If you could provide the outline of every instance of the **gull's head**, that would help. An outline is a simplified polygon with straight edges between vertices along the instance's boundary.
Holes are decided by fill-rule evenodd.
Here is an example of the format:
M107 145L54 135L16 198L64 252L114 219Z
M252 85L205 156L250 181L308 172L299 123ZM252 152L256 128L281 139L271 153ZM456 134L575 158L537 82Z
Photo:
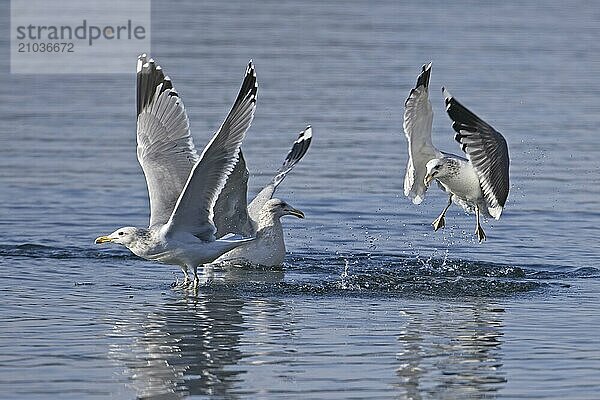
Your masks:
M449 170L447 164L447 159L442 158L438 159L433 159L429 161L426 165L426 174L423 183L428 187L430 183L433 179L438 179L438 178L446 176Z
M286 215L290 215L295 216L299 218L304 218L305 216L303 212L293 207L284 201L274 198L266 202L264 206L262 211L267 213L275 218L279 218Z
M123 245L129 248L138 238L138 229L134 227L123 227L106 236L101 236L95 239L95 244L109 243L114 243Z

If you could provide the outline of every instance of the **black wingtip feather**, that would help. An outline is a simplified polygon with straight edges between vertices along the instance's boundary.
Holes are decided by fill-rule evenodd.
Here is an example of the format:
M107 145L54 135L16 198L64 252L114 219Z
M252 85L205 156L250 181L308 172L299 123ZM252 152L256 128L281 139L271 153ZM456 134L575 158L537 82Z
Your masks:
M159 65L158 67L152 58L148 58L147 54L143 54L138 57L137 66L137 116L141 113L143 109L149 105L153 98L157 87L162 84L161 93L168 90L171 91L170 95L178 96L176 92L173 89L173 85L169 77L165 75L163 70Z
M488 125L476 115L459 102L442 86L442 92L445 99L446 111L453 122L452 127L458 134L454 137L459 142L464 136L459 134L462 131L473 132L477 132L477 127L483 124Z
M312 129L309 124L299 135L297 140L294 143L283 164L282 169L291 168L301 160L307 152L312 140Z
M309 124L299 135L285 159L282 165L278 170L272 181L272 182L276 188L285 178L285 177L306 154L310 146L312 139L312 129Z
M424 64L422 67L422 71L418 77L416 83L415 88L417 88L421 86L428 87L429 85L430 76L432 64L432 62L427 63L429 64Z
M237 97L234 103L234 107L245 99L249 97L252 103L256 103L258 89L258 85L255 68L252 60L250 60L247 66L244 79Z
M422 70L418 77L414 88L412 88L410 92L408 97L405 102L405 107L407 106L408 102L411 98L416 90L420 87L428 88L429 84L432 64L432 62L427 63L422 66Z

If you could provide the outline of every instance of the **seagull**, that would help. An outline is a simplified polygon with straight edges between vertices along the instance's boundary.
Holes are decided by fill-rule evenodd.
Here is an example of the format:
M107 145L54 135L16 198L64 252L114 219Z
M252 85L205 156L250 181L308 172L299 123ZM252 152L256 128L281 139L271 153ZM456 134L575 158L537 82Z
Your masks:
M273 267L280 266L283 262L286 252L283 229L280 220L282 216L289 215L304 219L304 213L281 200L273 197L277 188L289 173L304 156L308 150L312 139L312 126L307 126L294 142L282 165L271 180L247 207L247 186L249 173L241 151L239 160L235 167L217 201L215 222L218 232L233 232L246 236L255 236L256 240L245 244L219 257L214 263L247 264Z
M150 219L148 228L124 227L106 236L101 236L94 240L96 244L111 242L125 246L139 257L181 267L184 277L183 285L187 286L190 281L188 269L193 268L195 288L198 284L197 267L211 262L224 253L254 239L233 234L216 236L217 229L214 224L214 210L217 199L239 157L240 147L253 118L258 88L254 66L249 62L240 91L227 117L199 156L196 151L190 131L189 122L184 106L170 79L154 61L143 54L137 60L137 157L146 178L150 202Z
M283 216L290 215L301 219L305 218L304 213L276 197L267 201L260 212L256 222L257 226L255 235L256 240L250 242L242 245L232 250L218 258L214 263L261 266L266 267L275 267L279 266L283 263L286 252L283 229L280 219Z
M442 152L432 145L432 126L433 114L428 91L432 63L423 66L415 86L411 91L405 103L403 128L408 142L409 158L404 183L404 194L412 200L414 204L421 204L431 181L435 179L440 187L449 195L448 203L439 216L432 223L435 231L445 226L445 214L453 202L467 211L476 215L476 233L479 243L487 239L480 223L480 215L489 216L499 220L509 193L509 155L506 140L499 132L461 104L442 86L442 93L445 101L446 111L453 122L452 126L456 133L455 138L468 158Z

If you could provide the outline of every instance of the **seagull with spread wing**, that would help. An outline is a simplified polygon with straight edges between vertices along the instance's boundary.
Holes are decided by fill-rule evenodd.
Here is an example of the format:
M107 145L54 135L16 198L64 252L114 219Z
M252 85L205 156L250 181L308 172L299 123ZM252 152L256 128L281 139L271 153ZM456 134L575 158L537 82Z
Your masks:
M220 255L254 239L227 233L218 236L214 221L214 209L219 195L238 160L242 141L254 115L258 86L252 60L247 67L245 77L238 95L227 117L199 156L191 136L188 118L183 104L169 77L164 74L162 68L144 54L137 59L137 157L146 178L150 202L150 220L148 228L123 227L107 236L97 237L95 244L111 242L123 245L139 257L181 267L185 277L184 286L189 283L188 268L193 269L195 287L198 283L197 267L212 262Z
M290 215L300 218L304 218L304 213L279 199L273 198L275 191L288 174L305 155L312 140L312 129L310 125L302 131L294 142L282 165L271 180L259 193L247 207L247 190L249 173L241 151L239 160L220 195L215 208L215 224L218 232L232 232L246 236L255 236L256 240L236 248L218 258L215 262L220 263L250 264L271 267L279 266L283 263L286 252L283 229L280 218L286 215Z
M506 141L503 136L492 127L457 101L446 89L442 88L447 113L453 122L452 127L457 132L455 136L467 158L439 151L432 143L432 126L433 114L428 92L431 67L431 63L423 66L415 86L411 91L405 103L403 128L408 142L409 158L404 183L404 194L412 199L414 204L421 204L431 181L435 179L439 185L449 196L448 203L439 216L432 224L435 231L445 226L445 213L453 202L476 215L476 233L480 243L487 238L480 224L480 214L499 219L508 196L509 188L509 155Z

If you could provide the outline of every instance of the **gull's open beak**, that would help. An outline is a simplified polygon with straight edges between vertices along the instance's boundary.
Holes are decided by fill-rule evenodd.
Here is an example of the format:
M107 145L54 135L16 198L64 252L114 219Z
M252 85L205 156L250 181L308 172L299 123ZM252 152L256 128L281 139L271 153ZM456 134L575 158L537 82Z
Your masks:
M429 186L430 182L435 178L430 174L427 174L424 179L424 182L425 186Z
M96 238L94 243L96 244L100 244L108 242L112 242L112 239L110 237L106 236L101 236L97 238Z
M297 209L291 207L287 209L287 212L291 215L295 216L298 218L304 219L305 218L305 214L301 211Z

